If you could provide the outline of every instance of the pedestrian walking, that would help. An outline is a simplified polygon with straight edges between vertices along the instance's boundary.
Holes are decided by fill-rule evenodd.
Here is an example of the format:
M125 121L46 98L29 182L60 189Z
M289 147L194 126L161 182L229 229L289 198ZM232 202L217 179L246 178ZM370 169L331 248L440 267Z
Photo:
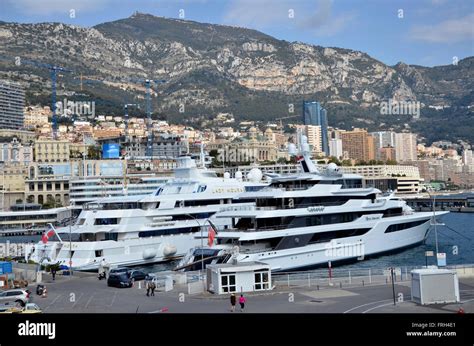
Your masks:
M152 296L156 295L154 293L156 286L154 282L151 282L151 296Z
M242 293L239 299L240 309L241 312L245 311L244 310L246 299L243 295Z
M149 296L150 295L151 285L150 281L146 281L146 296Z
M235 310L236 301L236 297L234 293L232 293L230 297L231 307L231 312L234 312Z
M56 273L56 269L54 268L52 268L51 271L51 273L53 281L55 280Z

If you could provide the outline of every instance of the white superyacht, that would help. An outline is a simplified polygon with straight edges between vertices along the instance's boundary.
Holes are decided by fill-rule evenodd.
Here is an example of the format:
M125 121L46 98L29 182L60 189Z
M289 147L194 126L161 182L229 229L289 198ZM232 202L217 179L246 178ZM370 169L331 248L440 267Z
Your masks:
M233 218L232 227L219 232L216 237L216 245L192 249L181 261L175 270L198 270L203 264L216 263L236 263L257 261L270 264L272 271L286 271L339 263L356 260L417 245L423 242L428 234L433 213L429 212L415 212L401 199L392 194L382 194L378 189L363 186L363 178L357 175L341 173L335 164L329 164L325 170L318 170L309 157L309 151L303 135L303 155L300 161L302 173L288 176L272 175L270 185L258 191L241 193L236 199L254 200L257 206L245 209L218 213L217 218ZM448 212L435 212L437 217Z
M110 265L139 265L171 260L183 256L192 248L207 241L206 221L211 219L218 229L222 230L230 225L230 219L220 218L214 220L214 214L227 208L234 202L233 198L242 192L256 190L267 185L259 181L259 175L249 181L242 181L241 174L234 178L230 178L227 173L224 178L218 177L214 171L197 167L194 160L189 157L183 157L179 159L179 167L175 169L175 178L170 180L157 189L154 193L146 196L131 196L103 198L85 205L73 226L56 229L56 241L49 241L45 244L40 241L35 247L29 258L39 263L58 263L69 267L71 261L72 268L78 270L96 270L103 260ZM239 199L237 207L247 208L254 203Z

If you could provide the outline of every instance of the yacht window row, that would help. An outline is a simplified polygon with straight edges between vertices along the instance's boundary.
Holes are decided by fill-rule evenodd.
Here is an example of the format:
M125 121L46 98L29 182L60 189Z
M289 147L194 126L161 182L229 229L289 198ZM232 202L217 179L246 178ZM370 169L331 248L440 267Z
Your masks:
M200 228L199 226L197 227L188 227L182 228L168 229L149 231L142 231L138 234L140 238L146 237L163 236L167 235L186 234L195 232L199 232Z
M337 206L342 205L346 203L350 200L368 200L375 201L377 195L373 194L370 194L365 196L338 196L304 197L280 198L269 198L257 199L256 202L257 207L280 209L305 208L315 206Z
M339 213L319 215L292 216L284 217L260 218L241 218L235 226L237 229L246 230L273 230L291 228L295 228L315 226L351 222L359 218L364 215L377 214L383 214L383 217L390 217L402 215L402 208L391 208L386 210L362 211L355 212Z
M232 238L223 238L219 239L219 244L235 244L235 243L241 247L242 252L256 250L281 250L301 247L313 244L330 242L335 239L337 239L364 235L372 229L370 228L360 228L358 229L348 229L324 232L304 234L281 237L263 239L248 241L243 241L239 242Z
M410 228L418 226L423 224L427 222L429 222L425 220L420 220L422 221L416 221L404 223L394 224L389 226L385 231L385 233L390 233L404 230Z
M299 190L305 190L310 188L317 184L326 185L341 185L341 189L358 188L362 188L363 184L361 179L349 179L321 180L305 179L305 180L277 181L272 182L269 186L269 188L282 188L288 191Z

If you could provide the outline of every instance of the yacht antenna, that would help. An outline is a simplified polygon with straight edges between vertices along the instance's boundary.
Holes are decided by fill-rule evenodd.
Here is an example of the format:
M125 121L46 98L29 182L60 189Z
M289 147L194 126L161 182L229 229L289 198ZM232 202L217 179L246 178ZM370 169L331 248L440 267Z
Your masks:
M223 149L224 153L223 151L223 162L222 160L223 168L223 178L225 174L225 156L226 158L225 153L225 145L224 143Z
M201 164L203 168L206 168L205 163L205 158L204 147L204 143L201 142L200 147L200 158Z

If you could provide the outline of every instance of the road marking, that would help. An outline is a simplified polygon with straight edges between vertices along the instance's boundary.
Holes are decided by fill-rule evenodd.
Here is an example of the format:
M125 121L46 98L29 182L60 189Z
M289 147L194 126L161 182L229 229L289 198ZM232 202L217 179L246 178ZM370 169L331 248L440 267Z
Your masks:
M343 313L347 313L349 312L365 306L378 303L384 302L389 300L393 300L391 299L386 299L384 300L372 302L357 306L346 311Z
M44 310L48 309L48 308L56 302L62 295L61 294L59 295L54 299L53 300L48 306L43 309Z
M390 303L379 305L375 307L374 307L362 312L362 313L366 313L373 310L378 309L378 308L390 305L393 305L393 302Z
M73 309L75 306L82 297L83 295L83 293L81 293L80 297L76 300L72 306Z
M108 307L112 307L116 297L117 293L118 292L114 292L114 297L113 295L112 301Z
M85 306L86 310L88 306L92 299L93 299L94 295L95 294L91 295L91 296L87 302Z

